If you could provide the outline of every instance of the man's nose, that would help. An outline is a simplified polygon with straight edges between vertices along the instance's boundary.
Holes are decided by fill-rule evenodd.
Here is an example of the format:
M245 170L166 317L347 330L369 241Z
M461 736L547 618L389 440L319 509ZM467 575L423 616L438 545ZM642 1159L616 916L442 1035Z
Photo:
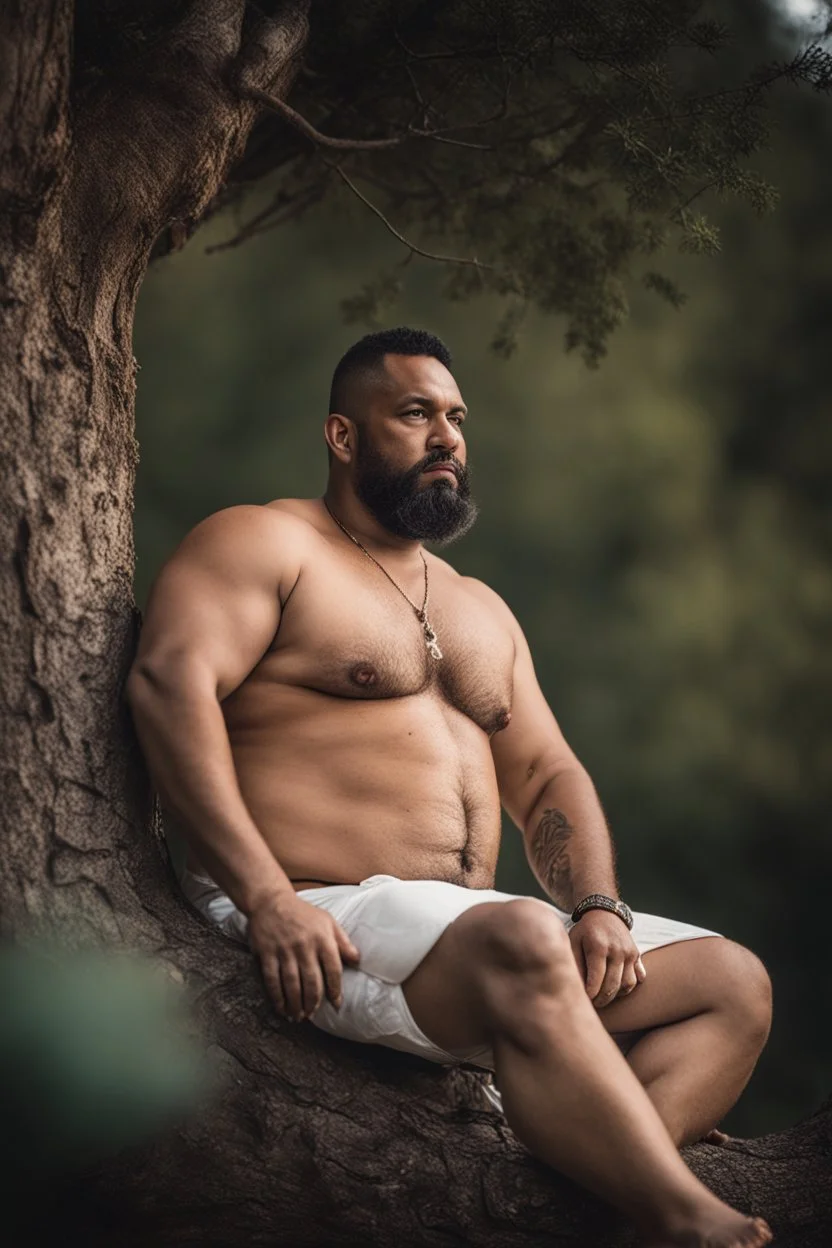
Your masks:
M431 429L428 441L429 449L443 448L454 452L461 440L461 435L458 426L448 420L444 415L436 419Z

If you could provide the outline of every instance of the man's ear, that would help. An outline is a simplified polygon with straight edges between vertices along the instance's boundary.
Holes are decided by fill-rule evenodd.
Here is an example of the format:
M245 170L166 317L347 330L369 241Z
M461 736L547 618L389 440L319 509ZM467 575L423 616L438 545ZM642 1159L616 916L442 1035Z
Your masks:
M324 432L327 445L334 457L344 464L350 463L354 457L356 442L356 433L354 423L348 418L338 413L330 413L325 423Z

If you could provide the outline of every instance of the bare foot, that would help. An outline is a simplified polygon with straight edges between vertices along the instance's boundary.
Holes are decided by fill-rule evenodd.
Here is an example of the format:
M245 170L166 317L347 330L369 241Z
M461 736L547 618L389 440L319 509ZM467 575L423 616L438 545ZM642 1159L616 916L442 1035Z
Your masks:
M651 1240L651 1248L761 1248L772 1241L773 1235L768 1225L762 1218L745 1216L716 1200L714 1207L705 1212L692 1216L686 1225L677 1225L673 1231Z

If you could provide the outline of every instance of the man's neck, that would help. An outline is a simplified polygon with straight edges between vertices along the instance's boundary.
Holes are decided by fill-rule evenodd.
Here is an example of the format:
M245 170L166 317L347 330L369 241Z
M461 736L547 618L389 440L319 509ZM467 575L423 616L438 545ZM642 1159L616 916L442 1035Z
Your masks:
M420 550L422 544L419 540L400 537L391 533L383 527L355 494L347 489L338 489L330 482L322 500L323 504L355 538L374 554L401 556L405 563Z

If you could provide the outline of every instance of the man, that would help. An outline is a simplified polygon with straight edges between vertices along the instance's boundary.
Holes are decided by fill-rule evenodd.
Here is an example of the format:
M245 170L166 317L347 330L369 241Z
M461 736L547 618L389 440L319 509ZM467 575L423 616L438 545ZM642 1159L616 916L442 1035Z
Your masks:
M331 470L324 499L286 499L219 512L196 527L167 564L154 586L128 693L141 741L165 807L185 831L190 851L182 886L197 907L232 934L246 934L278 1011L344 1037L407 1050L439 1062L469 1061L495 1070L508 1123L533 1153L629 1213L654 1244L720 1248L770 1242L768 1226L719 1202L685 1167L677 1148L713 1129L747 1083L769 1031L771 986L755 955L707 930L629 911L618 897L610 837L591 780L566 743L538 687L527 643L511 611L493 591L422 548L463 534L475 520L464 438L465 409L443 343L423 332L399 329L366 336L336 367L325 434ZM530 866L555 905L493 891L502 803L523 833Z

